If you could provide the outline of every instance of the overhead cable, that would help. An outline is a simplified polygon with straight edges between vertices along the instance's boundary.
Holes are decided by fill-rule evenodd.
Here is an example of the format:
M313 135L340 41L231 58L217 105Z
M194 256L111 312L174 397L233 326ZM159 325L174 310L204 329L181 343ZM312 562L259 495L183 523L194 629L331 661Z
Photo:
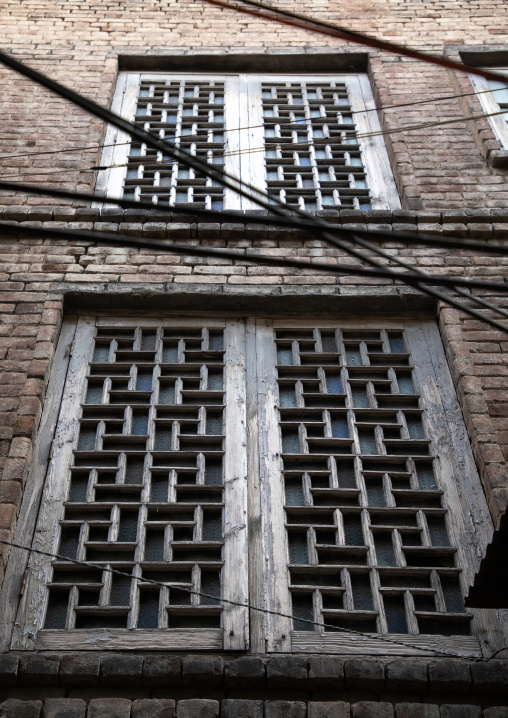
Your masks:
M429 276L422 268L414 267L408 262L396 255L392 255L374 244L359 237L355 237L355 242L366 249L422 276ZM500 307L457 286L452 286L451 289L456 293L485 308L495 312L508 319L508 311ZM454 298L442 292L432 289L426 288L427 293L431 292L435 298L459 309L463 309L463 305ZM473 308L469 306L469 312L471 316L475 316L481 320L485 320L485 315ZM508 325L500 324L496 327L508 332ZM420 290L425 291L421 286L416 285Z
M487 93L494 93L502 90L503 88L496 89L480 90L475 92L444 96L411 102L362 109L353 111L355 115L372 112L383 112L388 109L405 108L418 105L451 100L476 95ZM0 161L19 158L58 154L66 154L86 150L98 150L110 147L117 147L132 144L128 142L90 145L56 150L47 150L32 152L18 153L7 155L0 155ZM222 132L231 132L264 127L264 124L260 125L248 125L244 127L234 128L223 128Z
M422 129L427 129L439 126L480 120L500 115L508 115L508 110L502 110L496 112L444 120L438 120L426 123L417 124L383 130L360 133L355 133L351 130L344 130L351 134L355 140L381 136L386 136L402 132L407 132ZM2 179L17 177L25 177L30 174L35 176L76 172L97 171L123 167L128 167L128 163L94 166L83 168L65 168L47 171L31 167L24 171L19 171L15 173L1 176ZM247 155L267 150L265 145L260 147L248 148L222 153L221 157ZM314 142L279 142L276 146L286 149L297 150L301 147L307 147ZM168 167L174 164L176 160L161 160L157 162L157 167ZM186 142L205 137L205 133L199 133L185 136ZM132 143L124 142L118 144L102 145L102 147L115 147ZM142 165L145 158L140 157L129 160ZM237 130L265 127L263 124L258 126L248 126ZM287 127L296 123L275 123ZM54 151L39 154L52 154L66 151ZM224 129L220 132L232 131ZM325 141L319 144L327 144ZM76 148L80 149L90 149L88 148ZM333 137L328 138L333 141Z
M101 565L59 554L53 553L3 539L0 539L0 543L18 549L55 559L129 578L140 584L155 585L163 588L174 587L180 591L188 594L206 598L220 603L239 607L270 615L291 619L295 624L302 623L322 628L329 628L336 632L355 635L369 639L373 639L391 643L420 651L429 652L450 657L470 659L477 661L489 660L492 656L486 659L476 655L465 655L455 652L440 649L436 647L421 646L400 640L384 634L369 633L303 618L293 615L243 602L233 600L187 588L179 583L175 584L137 576L133 574L115 569L108 565ZM504 649L499 649L496 654Z
M483 77L488 80L499 81L508 83L508 75L477 67L470 66L463 63L429 54L398 44L376 38L372 36L308 16L254 0L235 0L235 3L222 0L201 0L201 1L227 9L252 15L291 26L350 41L353 43L375 48L384 51L450 69ZM257 9L252 11L248 6Z
M269 195L221 170L215 168L184 149L167 140L163 141L81 95L38 72L0 51L0 62L86 110L142 141L151 147L172 154L178 160L181 156L188 166L203 171L205 175L217 180L225 187L232 189L242 196L246 197L260 206L279 215L286 215L287 209L279 199ZM312 232L329 243L347 252L361 261L372 265L379 272L383 272L392 279L399 279L415 287L415 275L404 274L401 279L401 274L379 268L379 263L371 257L348 245L327 232L327 223L315 218ZM483 319L490 325L508 332L508 328L488 316ZM433 291L427 291L427 282L416 285L423 291L435 297ZM468 307L455 302L455 306L474 316ZM305 218L310 217L300 209L292 209L295 214ZM357 274L367 271L363 268ZM468 286L474 286L471 282Z
M508 284L475 279L467 279L447 276L427 275L423 277L415 273L401 273L388 269L374 267L370 269L356 265L334 264L327 262L314 262L297 259L276 257L255 252L179 243L149 238L143 238L104 232L34 226L0 221L0 233L11 235L24 234L33 236L53 238L60 237L94 243L118 244L122 246L131 246L172 252L180 255L211 256L245 262L251 262L276 266L286 266L316 272L329 272L333 274L357 275L393 281L402 281L413 286L417 283L450 287L459 286L469 288L487 289L502 294L508 294Z
M244 211L213 210L185 205L166 205L140 200L135 200L76 191L70 191L38 185L0 181L0 189L72 200L80 200L113 205L129 209L144 210L165 214L169 212L179 215L188 215L198 222L201 217L217 223L238 222L290 227L302 230L311 230L314 226L312 215L308 220L288 214L284 216L255 214ZM456 249L483 252L487 254L508 254L508 245L490 244L480 241L450 236L438 237L425 233L398 231L391 232L386 230L351 228L346 225L332 224L333 214L326 218L328 232L332 233L336 231L353 241L353 236L359 235L382 242L393 242L412 245L421 245L444 249ZM341 219L337 213L337 220Z

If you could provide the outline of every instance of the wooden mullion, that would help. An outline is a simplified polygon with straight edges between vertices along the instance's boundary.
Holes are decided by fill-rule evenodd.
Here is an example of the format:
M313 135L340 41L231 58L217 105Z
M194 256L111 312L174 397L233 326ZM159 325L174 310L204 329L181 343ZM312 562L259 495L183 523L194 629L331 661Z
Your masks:
M278 421L278 390L275 375L276 356L274 337L271 322L259 320L257 324L256 347L256 361L259 443L262 518L265 535L265 546L266 556L262 578L265 587L266 605L273 610L287 614L291 614L291 605L289 591L289 574L287 564L288 553L284 511L284 490L282 476L282 451ZM269 651L286 651L290 649L290 639L291 623L290 619L269 615L266 618L267 633L266 646Z
M249 481L247 487L249 512L248 516L249 580L249 595L251 604L263 608L267 607L265 602L266 598L264 591L265 573L265 537L263 523L263 507L260 488L259 420L258 413L257 362L256 320L250 318L246 323L246 398L247 420L247 456ZM256 653L261 653L265 652L266 629L266 615L259 611L250 610L250 642L251 650Z
M433 322L418 322L407 327L405 333L407 343L414 362L420 370L413 373L414 388L420 393L426 434L431 441L432 454L439 457L439 462L434 462L434 469L437 473L440 484L446 488L446 504L450 515L451 543L457 547L458 563L462 569L461 578L462 591L466 593L479 561L479 553L491 538L491 521L489 511L482 491L449 371L441 344L437 327ZM502 635L502 631L493 611L485 610L470 610L474 617L475 630L487 655L506 642ZM419 388L425 382L425 390Z
M223 529L224 533L224 541L223 598L243 604L248 603L248 528L247 505L247 438L245 355L245 327L242 321L232 320L227 324L224 334L225 359L226 365L225 383L226 403L225 417L224 500L225 504ZM249 636L248 627L248 608L225 603L222 617L224 632L224 648L231 650L245 650L248 645Z

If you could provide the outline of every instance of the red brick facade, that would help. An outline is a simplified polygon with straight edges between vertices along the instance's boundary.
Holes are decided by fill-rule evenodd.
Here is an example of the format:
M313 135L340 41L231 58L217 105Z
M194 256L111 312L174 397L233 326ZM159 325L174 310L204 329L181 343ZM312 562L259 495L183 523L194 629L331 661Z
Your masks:
M139 308L159 308L162 294L181 302L186 293L203 298L213 294L246 306L249 296L262 296L276 307L293 298L304 302L310 297L333 300L335 309L357 295L368 301L384 300L387 309L410 305L415 293L388 281L252 266L151 251L22 236L23 225L104 231L234 248L260 248L271 256L308 258L318 266L321 261L351 264L354 260L299 231L240 222L217 224L189 220L175 212L162 215L135 210L95 209L48 198L1 192L0 219L20 223L19 240L3 237L0 246L0 501L0 538L12 539L43 406L64 307L90 306L94 296L112 298L110 306L119 307L124 296ZM409 125L457 119L462 122L386 135L386 143L403 210L392 212L339 212L330 222L386 230L407 230L480 239L508 239L508 171L490 166L489 153L501 149L488 120L468 121L483 110L466 75L369 50L367 67L383 130L393 130ZM328 53L368 52L364 48L208 5L198 0L154 0L143 5L130 0L45 2L5 0L0 25L1 49L105 106L110 106L119 65L126 58L230 54L232 68L236 58L252 55L322 56L324 72ZM100 154L96 148L105 137L103 123L11 71L0 69L3 90L0 111L0 178L51 185L68 190L93 191ZM436 310L449 363L494 522L505 509L508 499L508 435L507 360L508 336L447 307ZM350 2L292 2L291 9L432 53L460 59L460 50L508 52L506 0L371 0ZM385 246L420 268L434 273L503 281L508 259L465 252L406 247L386 241ZM354 716L392 716L390 691L386 702L358 708ZM441 712L442 717L477 716L476 706L491 709L475 695L470 712ZM457 95L466 96L399 108L390 106ZM342 716L342 708L326 713L309 707L309 716ZM4 545L0 549L0 580L10 551ZM299 715L278 706L269 715ZM78 147L69 154L31 154ZM493 301L508 308L507 297L493 297ZM498 713L484 711L489 718L506 716L501 707ZM106 716L107 705L88 715ZM182 706L181 717L199 715ZM396 716L421 715L400 709ZM361 701L357 690L349 701ZM10 696L0 687L0 700ZM2 716L33 714L1 712Z

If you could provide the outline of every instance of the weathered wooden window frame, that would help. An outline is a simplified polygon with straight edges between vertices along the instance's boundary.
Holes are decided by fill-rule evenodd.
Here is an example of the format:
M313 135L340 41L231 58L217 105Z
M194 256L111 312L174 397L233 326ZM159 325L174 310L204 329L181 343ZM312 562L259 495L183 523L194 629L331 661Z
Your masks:
M266 190L266 171L264 153L258 150L264 146L261 82L282 82L294 80L317 81L333 80L346 83L358 133L371 135L360 140L362 154L370 192L372 209L400 209L400 201L383 138L377 114L369 81L366 74L316 74L296 75L280 74L260 75L252 73L244 74L142 73L120 72L111 110L128 121L133 121L141 78L159 80L166 77L172 80L195 78L200 81L211 80L225 81L225 117L226 129L242 128L240 132L230 131L225 133L225 171L262 191ZM96 192L108 197L122 196L130 147L130 138L126 133L109 126L106 133L100 165L111 168L99 171L97 178ZM230 189L226 189L224 209L249 210L259 208L254 202L240 196ZM244 152L252 147L253 152Z
M492 114L500 111L501 108L495 98L495 92L492 92L492 87L489 81L482 77L475 75L470 75L471 81L475 89L478 93L478 97L483 109L486 114ZM508 109L506 114L502 114L488 118L495 134L503 150L508 150ZM508 69L499 67L494 70L490 67L489 70L507 73Z
M278 394L274 354L273 328L287 327L403 330L418 368L416 378L426 416L425 424L446 480L446 501L454 542L458 548L464 593L471 582L493 528L435 321L431 320L306 320L253 318L244 322L228 319L236 328L230 335L234 348L232 383L238 396L230 423L246 428L247 444L230 436L228 450L234 458L229 463L230 483L235 486L227 521L233 534L246 537L242 547L235 549L233 580L225 583L223 597L285 614L291 613L287 567L287 545L284 527L284 502L280 468L281 445L277 408ZM12 550L0 607L4 610L3 650L57 649L108 650L150 648L209 650L246 650L249 645L249 630L245 609L225 611L224 639L202 630L175 632L155 629L148 632L109 630L73 632L46 632L47 638L35 636L42 617L33 613L32 600L40 591L52 561L33 554L22 587L19 574L24 572L26 553ZM81 317L77 326L66 320L57 350L32 471L15 538L19 543L29 542L46 469L45 459L51 443L53 458L46 481L46 496L51 502L63 500L66 481L64 473L66 457L60 458L59 449L69 456L76 438L79 401L83 387L75 378L84 371L93 343L91 330L97 317ZM507 628L495 611L472 610L474 628L472 637L400 635L395 638L412 646L407 648L383 640L348 634L293 631L290 619L250 610L250 651L271 652L406 655L432 655L427 649L433 648L465 655L487 655L506 643ZM104 319L107 324L147 326L189 324L193 318L163 316ZM45 528L59 517L56 511L41 510ZM60 408L60 393L67 375L71 387ZM19 591L23 592L22 607L16 621L14 616ZM56 545L36 541L33 546L55 551ZM248 535L249 591L247 591L246 551ZM243 523L248 504L247 531L236 530ZM64 418L53 435L57 412ZM32 585L34 568L43 581ZM208 320L201 318L194 320L201 326ZM238 482L238 466L245 477ZM14 623L14 642L10 643Z

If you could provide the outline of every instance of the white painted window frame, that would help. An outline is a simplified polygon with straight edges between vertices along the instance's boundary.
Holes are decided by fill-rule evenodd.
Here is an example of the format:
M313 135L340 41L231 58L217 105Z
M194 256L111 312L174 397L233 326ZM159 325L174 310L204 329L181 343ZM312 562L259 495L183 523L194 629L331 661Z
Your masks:
M224 582L224 598L287 614L291 613L280 457L282 449L277 410L278 405L274 329L283 327L403 330L417 369L415 380L426 416L425 425L437 460L437 475L446 490L446 506L454 545L458 547L463 589L466 593L492 534L492 524L435 321L429 320L255 319L240 321L229 318L232 374L226 385L237 399L228 423L247 435L230 435L227 448L234 459L226 460L226 535L243 535L246 541L232 549L233 570ZM250 610L250 634L245 610L226 609L224 638L199 629L184 631L179 637L161 629L124 631L118 629L71 632L40 631L46 602L44 584L49 576L51 559L33 553L25 573L26 553L12 550L0 604L5 620L0 632L0 649L33 650L109 650L151 648L179 650L246 650L249 646L253 652L274 652L433 656L432 649L452 651L462 655L488 655L507 643L508 629L502 613L486 609L472 610L474 628L472 637L414 636L404 634L395 638L413 646L406 648L379 638L364 638L355 635L293 631L289 618ZM65 500L68 483L68 463L78 435L78 409L84 386L85 367L93 344L93 326L102 319L82 316L75 328L67 321L56 354L59 364L54 366L35 457L43 462L44 448L53 443L34 546L53 552L57 547L58 505ZM32 470L15 540L20 543L31 542L28 516L36 510L46 468L35 461ZM174 317L106 319L107 324L146 326L205 323L203 317ZM15 618L18 595L14 578L24 572L21 601ZM235 531L242 523L246 504L248 508L247 531ZM67 388L60 407L59 395L67 376ZM247 591L247 540L249 569ZM61 417L53 434L57 413Z
M400 201L383 137L380 126L369 81L365 74L311 74L307 75L249 74L143 73L120 72L111 110L132 123L134 118L140 81L168 77L175 80L194 78L200 81L216 80L225 82L225 130L241 127L241 132L225 132L225 171L264 192L266 185L266 172L263 152L257 151L240 155L236 154L240 148L256 150L264 145L261 82L280 82L303 79L310 82L332 80L345 83L348 89L354 120L359 134L370 134L359 139L373 209L397 210L401 207ZM96 193L108 197L122 197L126 170L125 166L129 153L129 135L108 125L100 162L100 166L112 168L99 171L96 184ZM232 190L226 189L224 208L230 210L250 210L260 208L254 202L241 197Z
M478 98L485 113L490 115L500 111L500 107L495 98L495 94L492 90L488 80L477 75L469 75L475 89L478 94ZM504 114L493 116L488 118L495 134L503 150L508 150L508 111ZM494 72L499 69L499 72L508 73L508 68L488 68Z

